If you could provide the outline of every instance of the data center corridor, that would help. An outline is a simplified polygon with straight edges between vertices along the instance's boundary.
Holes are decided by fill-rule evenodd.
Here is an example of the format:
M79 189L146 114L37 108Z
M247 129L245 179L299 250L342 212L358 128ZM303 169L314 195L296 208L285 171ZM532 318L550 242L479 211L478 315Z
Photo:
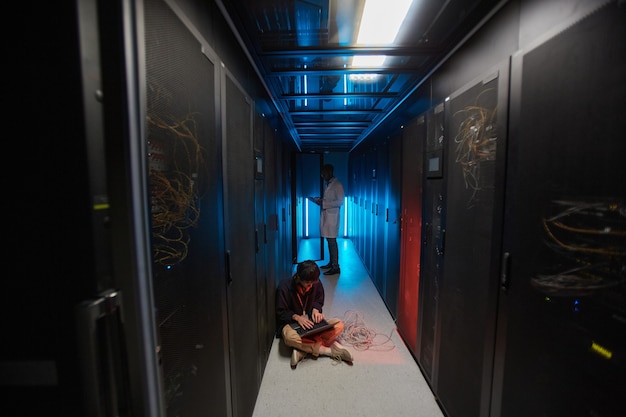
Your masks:
M327 357L320 357L316 360L309 356L299 363L295 370L290 367L291 350L278 339L274 339L254 411L253 417L277 417L299 415L349 416L444 417L435 398L413 357L397 332L395 323L370 278L350 239L338 239L341 271L339 275L321 276L326 295L324 314L328 317L343 318L346 327L341 342L352 351L354 358L353 366L335 361ZM319 240L303 240L299 247L299 259L304 260L312 245L317 245ZM327 262L319 261L320 266Z

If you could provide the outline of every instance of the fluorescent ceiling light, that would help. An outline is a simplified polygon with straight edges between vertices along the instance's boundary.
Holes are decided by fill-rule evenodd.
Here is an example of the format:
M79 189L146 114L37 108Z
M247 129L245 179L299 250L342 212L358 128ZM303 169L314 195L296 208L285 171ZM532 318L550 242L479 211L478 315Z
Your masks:
M359 28L359 32L357 38L357 45L379 46L392 44L395 39L411 5L414 0L366 0ZM352 63L353 67L375 67L380 66L384 63L385 56L355 56Z
M357 38L357 44L362 45L387 45L393 42L405 18L409 8L413 0L366 0Z
M379 75L377 74L349 74L349 79L354 82L363 81L367 82L375 80Z

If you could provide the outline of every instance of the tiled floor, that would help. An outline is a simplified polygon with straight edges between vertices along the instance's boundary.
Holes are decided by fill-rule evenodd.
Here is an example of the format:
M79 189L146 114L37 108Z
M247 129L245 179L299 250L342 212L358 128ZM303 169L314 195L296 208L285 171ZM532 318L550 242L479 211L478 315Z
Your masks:
M350 328L353 337L344 339L343 344L352 351L354 358L353 366L324 357L303 359L294 371L290 367L290 350L278 339L274 340L255 407L253 417L291 417L295 416L356 417L444 417L428 385L414 359L397 333L395 323L373 284L349 239L339 239L341 274L332 276L321 276L326 289L325 316L343 318L346 326L345 336ZM328 261L319 261L320 266ZM306 244L300 247L306 251Z

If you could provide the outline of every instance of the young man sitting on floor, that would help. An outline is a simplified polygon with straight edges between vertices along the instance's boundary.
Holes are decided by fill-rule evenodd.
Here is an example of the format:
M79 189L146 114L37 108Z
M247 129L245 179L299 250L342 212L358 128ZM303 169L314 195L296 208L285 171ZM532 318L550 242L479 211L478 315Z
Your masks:
M294 370L298 363L308 354L318 357L319 355L328 356L340 361L344 361L352 365L353 357L349 350L338 343L336 339L344 331L344 325L341 320L334 318L327 318L326 321L333 326L319 333L302 338L294 328L296 324L305 329L310 329L323 320L324 288L319 278L320 270L317 264L311 259L298 264L297 271L294 275L279 282L276 293L276 308L277 328L280 332L286 345L293 348L291 359L291 366Z

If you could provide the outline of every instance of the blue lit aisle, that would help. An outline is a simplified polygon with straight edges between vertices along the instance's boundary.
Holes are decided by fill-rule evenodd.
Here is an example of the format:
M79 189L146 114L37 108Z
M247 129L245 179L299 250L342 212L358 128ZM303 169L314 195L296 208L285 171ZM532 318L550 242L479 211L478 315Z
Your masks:
M337 363L327 357L320 357L317 361L306 357L293 371L290 367L290 353L278 339L274 340L255 407L253 417L291 417L296 416L353 417L444 417L432 393L414 359L396 331L395 323L367 273L350 240L339 239L341 275L321 276L326 290L325 316L345 319L347 328L349 324L378 335L370 341L369 348L363 350L347 345L354 355L354 366L343 363ZM320 266L328 261L319 261Z

